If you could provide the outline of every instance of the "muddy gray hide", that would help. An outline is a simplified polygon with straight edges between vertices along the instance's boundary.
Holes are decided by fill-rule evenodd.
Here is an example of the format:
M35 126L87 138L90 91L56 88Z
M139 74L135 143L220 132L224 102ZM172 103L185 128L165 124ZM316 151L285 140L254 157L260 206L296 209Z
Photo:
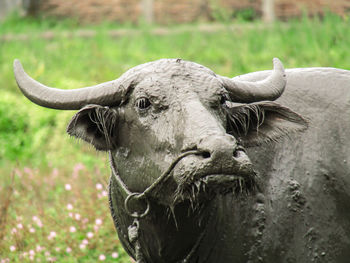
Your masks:
M261 226L256 232L258 242L248 250L255 253L256 257L252 258L252 262L333 262L342 263L349 262L350 256L350 110L350 71L332 68L303 68L286 70L287 78L287 84L285 92L276 102L293 109L309 120L309 127L303 134L293 135L278 142L260 147L253 147L248 149L248 154L260 175L264 196L264 202L256 205L256 213L261 215L262 221L255 226ZM252 81L262 79L268 75L270 71L263 71L240 76L239 79Z
M110 208L120 241L130 256L136 257L135 243L130 241L127 230L134 220L126 212L124 204L127 194L122 186L124 183L131 192L142 192L155 182L179 155L194 150L199 154L189 155L179 161L164 182L153 189L147 196L150 207L149 213L139 221L138 241L143 261L148 263L169 262L243 262L322 262L345 263L350 261L350 182L349 169L350 143L348 139L350 132L350 71L328 68L291 69L284 72L282 64L274 59L274 71L256 72L231 79L219 76L203 66L178 59L165 59L138 66L126 72L119 79L76 91L63 91L48 88L28 77L18 63L14 65L17 82L25 95L34 102L45 107L60 109L80 109L68 126L68 133L94 145L96 149L110 152L112 171L109 193ZM130 205L133 211L144 212L146 201L139 200Z
M246 195L217 195L199 211L188 210L189 204L183 203L175 207L174 213L177 220L177 227L162 205L153 204L153 215L141 222L144 253L147 257L147 262L181 262L189 254L200 237L199 244L188 262L299 262L322 262L345 263L350 261L350 142L350 71L328 68L287 69L287 85L284 93L276 102L293 109L309 121L309 128L302 133L291 133L287 137L247 148L248 154L259 177L258 184L260 190ZM120 239L132 256L133 250L127 240L125 226L132 223L123 216L122 200L119 195L112 176L111 204ZM272 72L264 71L240 76L239 80L257 81L265 78Z

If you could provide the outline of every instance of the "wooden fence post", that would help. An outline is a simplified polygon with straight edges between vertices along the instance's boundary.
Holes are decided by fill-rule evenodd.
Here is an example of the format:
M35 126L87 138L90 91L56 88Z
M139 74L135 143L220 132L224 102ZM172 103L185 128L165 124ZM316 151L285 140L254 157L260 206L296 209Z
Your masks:
M263 21L269 23L273 22L275 19L275 10L274 6L275 2L274 0L262 0L262 5Z
M0 20L1 20L5 19L7 15L14 11L18 11L19 13L23 13L23 8L22 1L20 0L0 0Z
M142 10L142 12L143 18L146 23L151 24L154 22L154 0L142 0L142 6L141 4Z

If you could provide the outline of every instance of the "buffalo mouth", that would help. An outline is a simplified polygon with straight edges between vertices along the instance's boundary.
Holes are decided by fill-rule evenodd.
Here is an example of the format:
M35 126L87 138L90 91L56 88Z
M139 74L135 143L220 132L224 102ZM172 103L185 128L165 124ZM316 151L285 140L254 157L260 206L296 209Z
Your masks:
M243 193L248 194L254 191L256 187L256 173L251 174L242 176L234 174L211 174L203 176L196 182L193 184L198 184L197 182L202 185L208 188L209 190L218 194L226 194L228 193L241 194Z
M187 182L178 186L177 190L175 192L175 203L180 201L189 200L193 204L197 204L194 208L201 203L206 200L211 200L217 195L221 195L232 194L236 196L253 194L257 188L257 174L253 171L248 174L243 175L231 174L209 174L203 175L196 180L191 182Z
M236 196L244 194L253 194L257 188L257 175L254 170L252 164L244 150L239 149L235 157L235 159L240 163L232 164L229 158L221 160L217 160L215 163L211 160L205 161L209 158L200 159L204 152L187 152L186 156L188 155L192 155L192 157L185 157L186 162L183 163L174 170L173 177L176 183L176 187L173 196L172 194L173 205L189 200L193 204L199 204L212 199L218 194L223 195L231 193Z

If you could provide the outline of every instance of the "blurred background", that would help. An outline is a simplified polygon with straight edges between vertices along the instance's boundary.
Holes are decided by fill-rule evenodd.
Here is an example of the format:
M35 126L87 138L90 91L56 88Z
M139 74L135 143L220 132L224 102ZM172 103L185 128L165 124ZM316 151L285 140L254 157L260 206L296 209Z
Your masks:
M265 21L272 21L276 19L286 20L295 17L300 17L304 12L311 16L318 15L323 15L325 11L329 11L339 15L344 16L350 7L350 1L346 0L241 0L142 0L87 0L83 1L75 0L68 1L54 0L2 0L0 6L0 16L4 17L15 10L23 14L33 16L38 16L42 15L47 17L68 18L68 17L77 19L81 22L86 22L93 23L105 21L111 21L121 23L138 23L143 20L143 22L162 24L179 23L186 23L198 21L214 21L220 20L224 17L229 20L236 18L247 20L263 19Z
M14 59L19 58L29 75L46 85L66 89L73 89L115 79L128 69L139 64L162 58L181 58L199 63L210 68L220 75L231 76L272 68L272 57L279 57L286 68L303 67L334 67L350 69L350 20L350 0L139 0L73 0L69 1L51 0L0 0L0 262L94 262L99 261L132 262L119 244L108 209L107 192L109 173L107 154L94 151L91 146L69 137L65 132L66 126L74 112L45 109L31 103L19 92L13 76L12 65Z

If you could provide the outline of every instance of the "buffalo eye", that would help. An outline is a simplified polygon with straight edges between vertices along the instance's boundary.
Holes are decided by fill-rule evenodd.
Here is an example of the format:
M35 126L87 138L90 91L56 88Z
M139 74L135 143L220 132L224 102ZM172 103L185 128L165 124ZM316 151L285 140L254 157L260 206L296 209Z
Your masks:
M141 110L144 110L148 108L151 104L148 98L144 97L137 99L136 103L136 107Z

